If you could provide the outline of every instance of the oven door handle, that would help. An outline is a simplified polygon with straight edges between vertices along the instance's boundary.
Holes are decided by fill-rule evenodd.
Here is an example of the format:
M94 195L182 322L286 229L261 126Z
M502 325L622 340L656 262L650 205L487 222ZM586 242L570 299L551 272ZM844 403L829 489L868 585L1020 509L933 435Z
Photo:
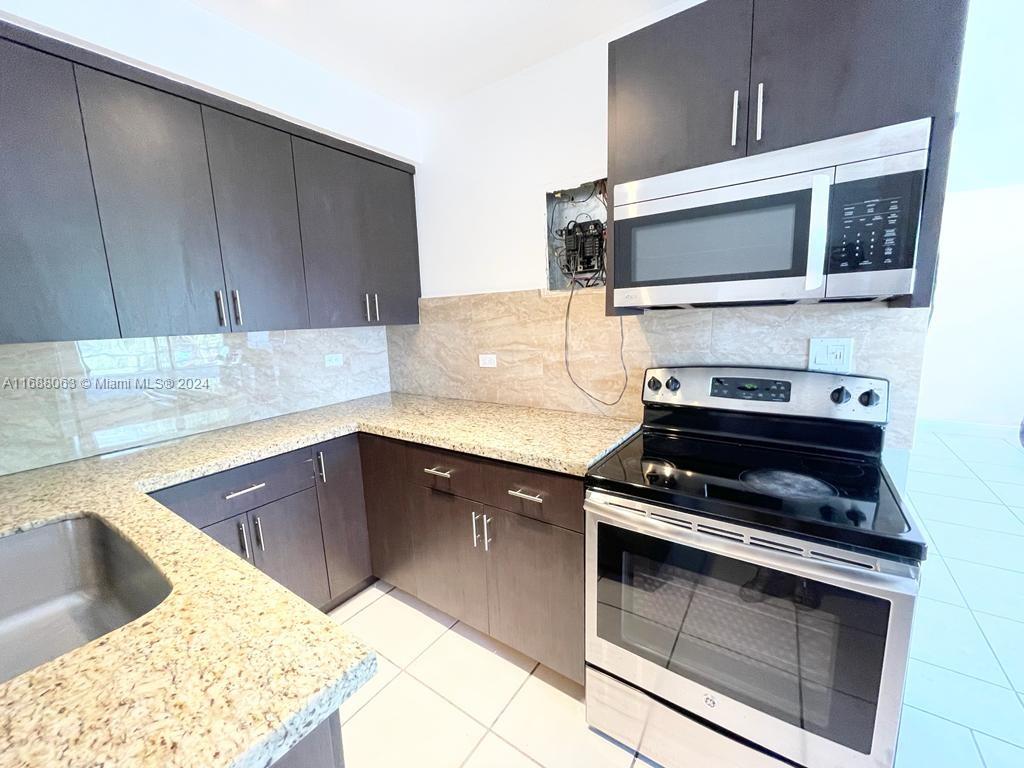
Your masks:
M816 291L824 285L826 253L828 242L830 195L834 177L834 169L830 169L828 173L819 173L814 175L811 182L811 199L809 215L809 226L805 290Z
M917 579L908 576L882 572L848 563L815 558L772 549L693 530L666 517L649 518L644 512L588 498L583 502L587 515L587 528L589 537L591 523L602 522L696 549L784 572L799 577L823 582L850 589L860 589L885 598L898 595L915 596L918 590Z

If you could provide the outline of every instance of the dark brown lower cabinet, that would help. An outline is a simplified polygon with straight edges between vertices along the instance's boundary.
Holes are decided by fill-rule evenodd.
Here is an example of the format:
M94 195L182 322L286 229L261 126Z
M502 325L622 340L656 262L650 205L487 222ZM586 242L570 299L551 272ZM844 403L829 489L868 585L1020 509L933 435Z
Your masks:
M252 563L251 534L250 523L247 513L242 513L204 528L203 532L228 549L244 559Z
M554 670L582 684L584 673L584 535L511 512L485 506L482 512L488 516L488 533L490 538L486 560L488 597L488 634L539 661Z
M358 436L351 434L314 446L313 455L316 472L316 488L330 590L331 601L347 596L372 576L369 542Z
M336 712L319 725L282 757L273 764L276 768L344 768L344 764L339 716Z
M254 562L263 572L315 606L323 606L329 602L330 595L316 491L308 489L248 512L252 525Z
M419 598L481 631L488 632L487 563L483 527L484 508L482 504L426 487L412 485L410 500L417 561L415 565Z

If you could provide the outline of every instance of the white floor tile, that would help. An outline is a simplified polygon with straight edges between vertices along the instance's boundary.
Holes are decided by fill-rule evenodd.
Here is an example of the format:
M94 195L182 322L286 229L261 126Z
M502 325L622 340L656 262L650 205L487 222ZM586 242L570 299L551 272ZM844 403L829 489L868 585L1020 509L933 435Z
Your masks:
M1013 691L913 659L909 663L904 701L906 705L917 708L980 732L1024 746L1024 706Z
M966 603L956 583L953 579L943 559L935 551L929 551L927 559L921 566L921 584L919 592L919 596L966 607Z
M907 489L911 492L920 492L971 500L995 502L1000 501L991 490L982 481L975 477L955 477L910 470L908 477Z
M490 727L530 674L536 664L533 660L482 634L460 622L451 631L447 632L407 668L409 673L485 725Z
M627 768L633 761L633 751L626 749L590 730L587 725L581 687L540 666L513 699L493 728L494 732L547 768Z
M972 462L967 465L972 472L985 482L1002 482L1018 484L1024 484L1024 466L1010 466L977 462Z
M379 598L344 623L346 628L402 669L455 623L455 619L396 589Z
M338 622L343 623L385 594L394 589L391 585L379 579L378 581L352 597L329 613L330 617Z
M976 733L975 736L978 747L983 757L986 768L1021 768L1024 764L1024 749L1015 746L981 733Z
M1010 570L1024 572L1024 535L1017 535L931 521L928 524L928 530L941 556L947 560L954 559L964 560L998 567Z
M1011 683L1016 690L1024 692L1024 623L1000 617L977 613L975 616Z
M946 559L945 562L964 597L968 607L977 612L987 613L1024 622L1024 574L990 566L958 560Z
M914 509L926 522L935 521L1024 535L1024 523L1003 504L998 503L974 501L919 492L910 492Z
M488 733L465 764L463 768L540 768L537 763L492 733Z
M342 723L346 722L353 716L369 701L385 687L397 677L401 670L395 665L382 656L378 654L377 658L378 670L374 677L360 688L348 699L342 705L339 711Z
M1009 688L1009 683L987 641L971 612L967 609L921 597L916 604L910 657Z
M343 731L343 745L346 768L454 768L461 765L485 733L485 729L445 700L403 672L379 694L372 699L345 724Z
M1016 483L1000 482L995 482L991 481L986 484L998 497L1001 501L1010 506L1019 507L1024 507L1024 485Z
M1024 466L1024 449L1008 441L997 438L979 437L943 436L941 440L960 458L969 463L978 462L1011 466Z
M910 457L957 458L951 449L942 441L938 435L931 433L919 431L914 438L913 446Z
M910 470L934 474L940 474L959 477L974 477L973 473L963 461L950 452L946 455L929 455L919 453L916 448L911 451L909 466Z
M904 706L902 713L895 768L984 768L970 730L965 727L913 708Z

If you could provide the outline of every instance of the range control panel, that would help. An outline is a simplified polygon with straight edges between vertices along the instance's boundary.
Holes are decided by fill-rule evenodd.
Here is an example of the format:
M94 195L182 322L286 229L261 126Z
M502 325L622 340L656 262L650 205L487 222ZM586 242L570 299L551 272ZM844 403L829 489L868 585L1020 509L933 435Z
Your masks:
M710 387L710 395L714 397L781 402L789 402L791 395L791 382L783 379L762 379L751 377L746 378L728 377L712 377Z
M910 171L880 177L837 183L833 188L830 206L829 245L829 274L894 269L905 269L913 267L925 171Z
M699 407L727 410L822 418L883 424L888 422L889 394L889 381L880 378L802 370L731 367L685 366L669 368L654 368L646 370L643 391L643 402L647 405Z

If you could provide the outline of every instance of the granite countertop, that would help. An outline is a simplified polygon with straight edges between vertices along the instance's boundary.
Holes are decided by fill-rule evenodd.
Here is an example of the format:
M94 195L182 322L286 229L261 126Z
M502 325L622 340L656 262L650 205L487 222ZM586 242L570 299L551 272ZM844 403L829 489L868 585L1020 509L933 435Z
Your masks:
M173 766L264 766L281 756L376 672L374 654L325 615L268 578L146 495L154 490L346 434L362 431L577 475L635 431L637 423L589 415L399 394L385 394L197 435L143 448L0 477L0 537L74 516L97 515L138 546L173 585L169 597L143 617L0 685L0 766L95 766L119 764Z

